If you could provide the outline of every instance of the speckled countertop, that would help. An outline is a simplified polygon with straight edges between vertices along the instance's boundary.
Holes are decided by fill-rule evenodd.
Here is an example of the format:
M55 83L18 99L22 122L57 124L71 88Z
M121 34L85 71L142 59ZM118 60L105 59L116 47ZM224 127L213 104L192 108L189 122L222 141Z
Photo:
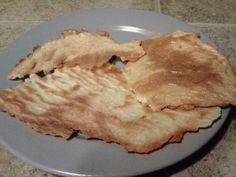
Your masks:
M60 15L70 12L80 11L80 9L105 8L126 8L147 10L170 15L176 18L191 24L201 30L207 35L222 49L224 54L229 57L234 70L236 71L236 0L207 0L153 0L112 0L108 1L104 0L19 0L0 0L0 53L10 43L20 35L34 26ZM234 108L226 122L226 123L217 135L205 146L196 153L183 161L168 168L160 171L145 175L153 177L160 176L185 177L207 177L211 176L218 177L236 177L236 112ZM52 177L54 176L31 166L19 160L7 151L4 147L0 145L0 177Z

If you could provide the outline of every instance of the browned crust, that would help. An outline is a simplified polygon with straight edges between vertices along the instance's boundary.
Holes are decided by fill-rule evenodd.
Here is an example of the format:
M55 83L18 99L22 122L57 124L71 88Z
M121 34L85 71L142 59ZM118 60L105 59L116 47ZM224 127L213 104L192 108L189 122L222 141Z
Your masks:
M198 33L191 33L180 31L173 33L174 34L159 36L155 36L142 42L142 46L147 54L136 63L130 63L126 69L125 74L129 80L130 86L141 102L147 104L155 111L159 111L166 108L173 109L193 110L196 107L210 107L219 106L223 107L229 105L236 105L236 78L228 59L222 55L214 48L202 42ZM135 68L140 68L141 78L134 78L132 81L132 73L136 72ZM140 65L146 66L142 68Z
M145 153L149 153L163 147L168 143L181 142L185 133L190 132L197 132L200 128L209 126L217 118L214 113L213 118L205 117L208 112L207 111L200 113L195 121L185 120L190 123L187 125L178 124L175 113L167 111L164 115L166 116L166 121L171 121L175 129L171 133L165 134L160 138L152 138L152 132L153 126L156 120L146 118L147 115L153 113L152 111L147 108L142 109L146 110L145 115L134 121L123 120L119 117L114 115L109 115L102 112L93 112L92 116L88 116L87 113L91 111L90 105L88 97L69 97L68 93L80 91L81 87L80 85L74 85L70 90L66 90L57 95L62 96L67 102L62 105L51 104L44 102L43 98L39 98L42 104L47 104L47 112L39 115L35 115L24 108L27 106L25 100L29 102L36 101L31 99L38 92L23 82L27 95L21 89L18 94L10 94L13 92L17 92L17 89L8 89L0 91L0 108L2 111L6 111L11 115L15 116L36 131L47 135L58 136L69 139L73 133L79 131L88 139L95 138L109 142L114 142L122 145L128 152ZM92 73L101 76L100 69L103 70L102 74L106 75L110 75L110 78L115 79L125 86L122 88L127 90L126 81L122 76L122 72L118 69L106 66L99 68L93 68ZM142 136L142 130L150 130L149 135L143 134L152 140L145 140L144 143L139 143L131 139L137 136ZM68 30L62 31L62 37L65 38L71 35L76 35L85 31ZM41 89L37 91L49 91L52 95L56 95L56 93L50 91L50 89L41 82L36 85ZM130 104L130 100L134 98L130 92L130 95L126 96L124 104L120 106L120 108L125 107ZM74 109L73 113L77 117L71 117L61 113L72 109ZM67 75L73 79L77 78L72 73L77 73L75 68L69 68L73 72ZM183 105L183 109L194 109L194 105ZM201 124L201 118L204 118L209 119L209 123ZM113 128L126 133L121 133L121 136L115 134ZM60 80L60 76L52 76L52 81ZM33 47L33 52L39 50L40 46ZM108 37L108 35L102 32L97 35ZM92 98L100 94L91 93ZM66 64L71 67L76 63L72 63ZM131 61L134 56L127 56ZM65 68L62 68L58 71L63 72ZM159 130L160 135L165 130ZM98 85L103 84L98 82Z
M25 58L21 58L17 64L15 64L15 65L10 73L8 73L8 79L13 79L11 76L12 72L14 72L15 67L16 68L26 60L33 55L33 53L40 49L42 47L39 45L37 45L32 48L32 52L31 52L28 54L27 55ZM61 38L64 38L71 35L77 35L81 33L86 32L84 29L81 29L80 31L73 29L67 29L61 32ZM14 79L18 79L19 78L14 78Z
M32 52L28 54L27 54L26 58L21 58L17 64L15 64L15 65L10 73L8 73L8 77L6 78L11 79L12 79L10 75L11 75L12 71L14 71L15 67L16 68L24 62L27 58L32 56L34 52L35 52L41 48L41 46L39 45L37 45L32 48ZM19 78L15 78L13 79L17 79Z
M110 36L108 32L100 30L97 30L96 33L97 35L105 37L109 37Z
M63 38L67 37L71 35L77 35L81 33L88 32L86 30L82 28L81 30L69 29L63 30L61 33L61 38Z
M110 131L104 126L104 122L109 122L114 125L117 124L117 125L122 127L127 125L119 125L119 124L123 124L122 122L118 122L114 121L115 119L108 118L104 117L101 119L100 117L96 117L93 121L97 123L100 126L99 129L95 129L91 128L89 124L84 124L81 128L80 130L86 139L97 139L102 140L108 143L117 143L123 146L128 152L133 153L147 154L162 148L170 143L181 143L186 133L195 133L199 131L200 129L207 128L211 126L211 124L204 127L200 127L192 129L190 128L186 128L180 127L176 130L175 134L171 134L167 136L163 136L163 138L159 140L152 142L140 145L141 146L135 145L135 146L128 141L124 139L120 139L119 137L115 137L111 134L113 133L107 133ZM131 129L132 129L133 125L128 125ZM137 128L135 124L134 124L134 128ZM108 120L104 120L104 118L106 119Z
M99 67L108 62L111 57L115 55L121 56L122 60L127 61L135 61L142 57L145 53L140 45L142 43L138 40L118 45L109 37L109 33L104 31L97 31L97 36L100 36L99 40L103 41L105 44L109 44L109 46L114 44L114 48L102 48L95 52L88 51L84 51L77 56L73 51L71 55L76 57L67 60L70 56L60 54L57 58L53 58L55 51L55 49L49 50L46 54L42 53L46 56L45 63L47 64L42 65L37 57L32 59L34 53L41 49L45 45L40 46L38 45L33 48L31 52L17 64L14 67L8 75L8 79L24 78L24 76L34 73L42 72L46 74L50 73L53 69L59 68L65 65L72 67L78 65L82 67L90 69L93 67ZM82 28L80 31L72 29L68 29L61 32L61 39L68 38L66 37L89 33ZM38 61L40 64L41 68L38 67ZM50 44L49 42L44 45ZM33 66L30 65L34 62ZM51 55L47 57L46 55ZM90 48L93 49L93 46ZM90 35L85 35L88 36Z
M157 122L153 119L148 119L144 116L135 121L122 121L119 117L108 115L102 112L94 112L92 116L86 116L89 111L89 100L83 99L79 97L73 99L69 97L70 101L67 104L59 105L48 104L48 112L39 115L35 115L25 109L26 106L23 100L15 94L16 98L11 94L12 89L5 90L0 91L0 109L3 111L7 111L10 115L14 115L19 119L38 132L48 135L58 136L69 139L73 133L79 131L88 139L94 138L110 142L114 142L122 145L128 152L145 153L149 153L162 147L169 143L178 142L182 141L183 135L188 132L193 132L198 131L199 128L203 127L207 127L217 118L216 115L207 115L211 118L206 117L207 111L198 113L195 121L193 116L188 119L189 123L180 124L176 122L176 113L172 111L168 111L163 115L167 116L167 120L172 122L173 126L177 126L172 131L167 134L163 134L162 138L153 138L152 135L156 125L159 126L159 122ZM32 98L35 91L28 88L29 95L22 95L23 99L30 101ZM144 143L138 143L137 140L131 140L137 136L147 136ZM62 115L63 113L67 113L69 109L73 109L73 114L78 116L72 118L66 114ZM120 135L114 133L114 128L124 132ZM201 124L201 119L210 119L208 123ZM151 130L148 134L143 135L143 131L146 131ZM65 99L69 92L63 92ZM166 130L164 129L159 131L159 134ZM41 89L47 89L44 85ZM79 87L74 90L78 92ZM133 99L130 96L129 99Z

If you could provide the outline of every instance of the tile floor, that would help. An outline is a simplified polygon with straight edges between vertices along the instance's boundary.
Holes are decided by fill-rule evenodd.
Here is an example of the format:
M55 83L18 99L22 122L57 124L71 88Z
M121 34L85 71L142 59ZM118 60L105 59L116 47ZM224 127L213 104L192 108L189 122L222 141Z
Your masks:
M221 48L224 55L228 56L235 71L236 71L236 0L230 0L179 0L112 0L110 1L102 0L20 0L0 0L0 53L9 44L22 34L37 25L53 18L67 13L80 11L82 9L105 8L125 8L146 10L169 15L192 25L200 29L215 42L217 46ZM196 162L192 163L185 162L185 165L174 167L169 172L163 171L160 173L153 173L143 176L153 176L192 177L199 176L206 177L210 176L219 177L223 176L232 177L236 174L236 114L231 114L231 120L220 141L214 147L210 149L208 153ZM5 177L51 177L55 176L37 169L19 160L12 155L4 148L0 145L0 176Z

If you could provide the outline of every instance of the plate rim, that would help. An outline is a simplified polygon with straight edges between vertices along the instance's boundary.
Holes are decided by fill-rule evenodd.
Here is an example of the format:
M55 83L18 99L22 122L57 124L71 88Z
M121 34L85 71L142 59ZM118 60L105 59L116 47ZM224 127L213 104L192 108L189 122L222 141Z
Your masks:
M183 23L194 28L193 26L184 22L169 16L150 11L140 10L129 9L117 8L114 9L112 8L108 9L99 9L85 10L81 10L78 12L68 13L64 15L60 16L59 16L48 21L35 26L28 31L25 32L16 39L1 52L0 59L1 57L5 51L10 50L12 45L18 40L25 37L30 31L32 31L40 26L45 26L53 21L57 21L61 19L63 17L65 17L73 15L78 15L82 13L96 12L101 11L130 11L141 12L145 14L148 14L164 16L172 19L178 22ZM2 144L8 150L18 158L37 168L38 168L53 174L60 175L79 176L77 175L94 176L92 177L99 176L104 176L104 175L76 174L66 174L67 172L66 173L62 171L60 172L57 170L49 168L48 167L27 158L18 153L12 147L8 146L7 142L4 141L0 135L0 144ZM230 110L229 108L227 109L223 109L221 110L226 112L225 118L221 117L220 119L223 119L222 123L214 134L204 143L197 149L196 149L189 154L185 156L181 159L179 159L170 164L163 167L159 169L154 169L151 171L149 170L142 173L138 172L131 174L117 174L111 175L113 176L122 175L120 176L144 174L149 172L153 172L153 171L162 169L174 164L184 159L193 154L200 148L210 141L220 129L223 125L226 120ZM217 46L210 40L214 46L215 47ZM111 176L109 173L108 176ZM184 141L184 139L180 142ZM207 36L206 37L209 39Z

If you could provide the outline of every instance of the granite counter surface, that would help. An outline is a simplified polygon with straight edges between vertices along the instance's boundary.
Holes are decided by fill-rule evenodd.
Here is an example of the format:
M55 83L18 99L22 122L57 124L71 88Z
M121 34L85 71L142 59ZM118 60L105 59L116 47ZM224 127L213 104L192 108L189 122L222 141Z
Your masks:
M169 15L186 22L200 29L207 35L223 50L223 54L229 57L231 64L236 72L236 0L226 0L222 1L216 0L162 0L112 0L108 1L104 0L0 0L0 53L9 44L15 40L20 35L35 26L48 20L60 15L71 12L76 12L82 9L105 8L125 8L146 10ZM236 174L236 112L234 107L229 117L224 125L215 137L206 145L196 153L184 160L166 169L148 174L142 176L154 177L161 176L184 177L208 177L212 176L217 177L234 177ZM53 175L33 167L18 159L8 152L4 147L0 145L0 177L55 177Z

